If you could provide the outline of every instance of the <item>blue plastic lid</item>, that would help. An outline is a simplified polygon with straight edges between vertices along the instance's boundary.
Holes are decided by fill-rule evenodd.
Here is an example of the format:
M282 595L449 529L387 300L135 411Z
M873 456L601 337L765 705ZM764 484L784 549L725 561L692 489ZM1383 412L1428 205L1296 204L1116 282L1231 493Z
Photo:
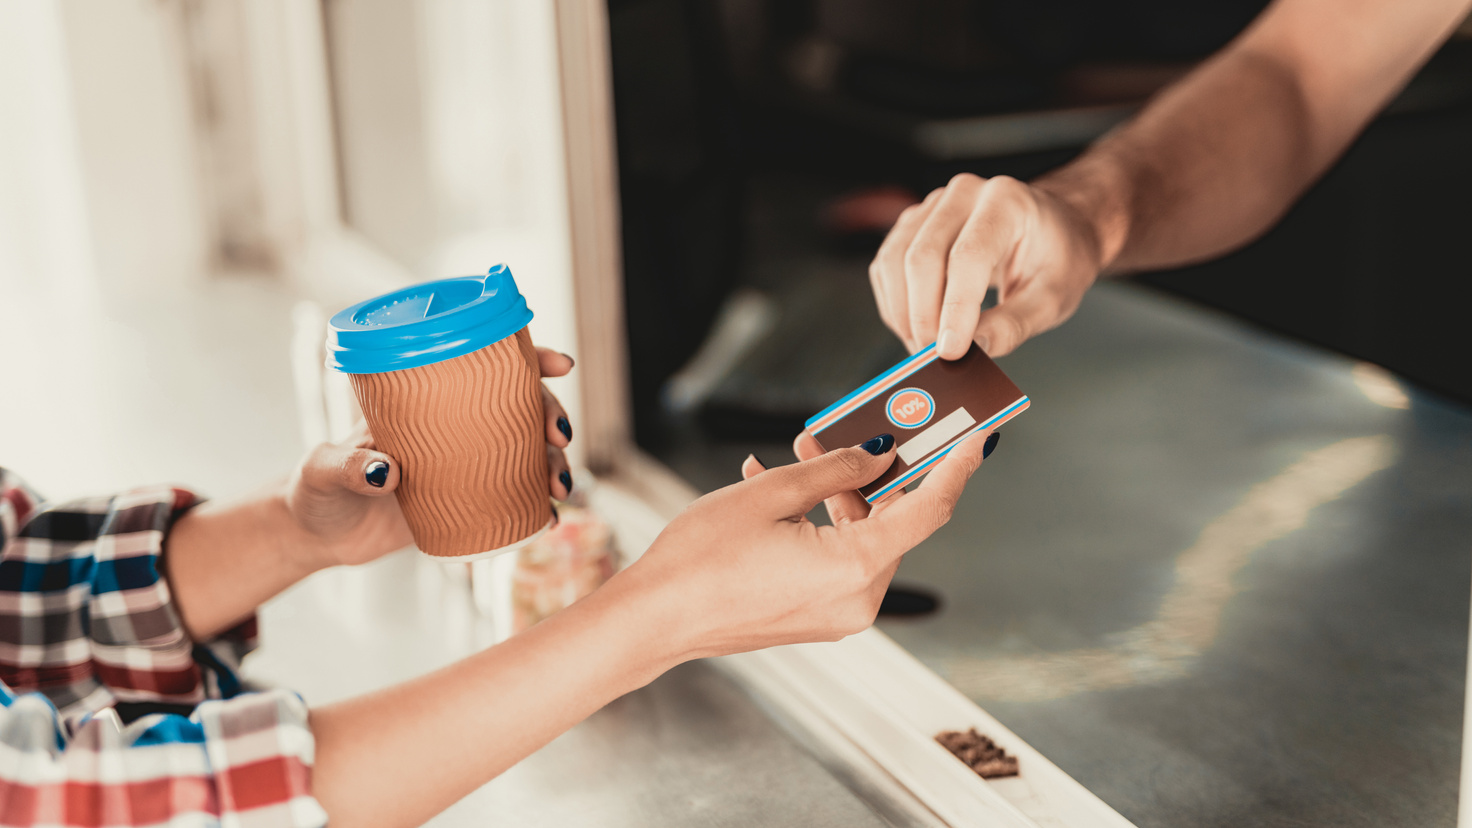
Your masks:
M427 282L385 294L347 308L333 316L329 323L327 365L350 375L380 373L428 365L470 353L501 340L525 327L534 318L505 264L497 264L483 277L460 277Z

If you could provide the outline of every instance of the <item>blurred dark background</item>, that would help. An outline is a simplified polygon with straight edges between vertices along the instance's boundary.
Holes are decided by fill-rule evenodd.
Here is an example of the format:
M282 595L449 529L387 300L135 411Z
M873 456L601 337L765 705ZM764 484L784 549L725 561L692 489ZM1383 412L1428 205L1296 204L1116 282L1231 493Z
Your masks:
M793 435L806 417L903 355L873 310L865 268L897 210L962 171L1029 178L1066 161L1154 93L1235 36L1266 4L1260 0L1090 0L610 0L610 12L630 344L638 438L646 448L694 434L701 439L779 438ZM1472 269L1472 40L1453 39L1278 228L1245 249L1209 264L1133 278L1322 346L1382 365L1435 393L1472 403L1467 312Z

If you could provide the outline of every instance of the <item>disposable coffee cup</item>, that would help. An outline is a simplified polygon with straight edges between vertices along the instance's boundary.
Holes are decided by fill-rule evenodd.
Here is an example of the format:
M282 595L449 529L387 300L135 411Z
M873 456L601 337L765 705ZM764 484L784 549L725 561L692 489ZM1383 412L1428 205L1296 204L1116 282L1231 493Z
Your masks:
M329 320L327 365L348 375L377 446L400 463L400 482L395 494L421 552L445 561L469 561L517 549L544 533L553 522L538 358L526 326L533 316L505 264L496 266L484 277L453 278L427 282L379 296L343 310Z

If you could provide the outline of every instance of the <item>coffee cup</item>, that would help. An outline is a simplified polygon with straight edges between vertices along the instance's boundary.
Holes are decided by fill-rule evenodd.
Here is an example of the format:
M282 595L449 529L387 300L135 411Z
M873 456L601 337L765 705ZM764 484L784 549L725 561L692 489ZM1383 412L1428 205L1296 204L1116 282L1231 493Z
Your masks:
M527 328L533 316L506 266L497 264L485 276L440 279L397 290L348 307L329 320L327 365L348 375L377 447L400 463L400 482L395 494L421 552L444 561L469 561L517 549L544 533L553 521L538 359Z

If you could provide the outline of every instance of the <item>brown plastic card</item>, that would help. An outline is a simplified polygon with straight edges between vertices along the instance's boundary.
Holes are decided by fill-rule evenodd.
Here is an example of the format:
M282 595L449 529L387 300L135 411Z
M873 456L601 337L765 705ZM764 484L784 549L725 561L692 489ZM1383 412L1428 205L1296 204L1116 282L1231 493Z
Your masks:
M979 431L994 428L1025 410L1031 401L980 348L973 344L963 357L953 362L939 359L933 344L898 364L807 421L806 429L826 450L859 444L877 435L890 432L896 440L896 457L892 466L877 479L859 491L871 503L884 499L925 474L960 441Z

